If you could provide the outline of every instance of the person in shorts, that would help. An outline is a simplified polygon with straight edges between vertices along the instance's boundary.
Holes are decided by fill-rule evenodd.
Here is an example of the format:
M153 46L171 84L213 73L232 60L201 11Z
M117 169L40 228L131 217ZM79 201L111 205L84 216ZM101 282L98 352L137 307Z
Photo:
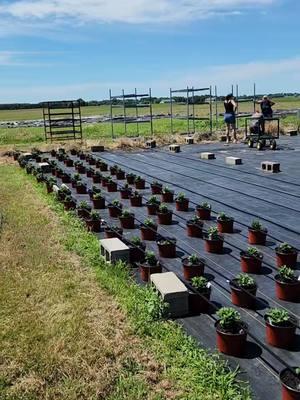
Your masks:
M230 133L232 130L233 136L233 142L237 144L236 129L236 115L237 105L234 99L232 94L230 94L226 96L224 103L225 112L224 115L224 121L226 124L227 128L226 133L227 137L227 141L225 142L229 143L230 139Z

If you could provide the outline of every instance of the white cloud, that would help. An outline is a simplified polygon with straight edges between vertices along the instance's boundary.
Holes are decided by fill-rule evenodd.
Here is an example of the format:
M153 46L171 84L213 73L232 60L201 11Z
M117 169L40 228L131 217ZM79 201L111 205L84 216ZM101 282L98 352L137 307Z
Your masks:
M209 17L220 14L220 15L237 14L250 8L268 6L278 0L157 0L153 1L145 0L42 0L13 0L6 3L0 7L0 15L17 18L23 21L27 19L40 20L46 19L50 17L54 18L53 22L58 20L60 21L67 17L82 22L92 21L101 22L119 22L136 24L141 23L149 23L178 22L196 20Z

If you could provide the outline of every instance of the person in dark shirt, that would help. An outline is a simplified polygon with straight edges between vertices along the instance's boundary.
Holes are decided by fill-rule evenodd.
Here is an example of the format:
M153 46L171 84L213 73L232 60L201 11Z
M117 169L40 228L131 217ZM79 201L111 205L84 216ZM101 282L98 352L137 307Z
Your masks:
M273 117L273 113L272 106L276 104L267 97L269 96L263 96L263 99L255 103L260 104L261 110L262 113L264 118L271 118Z
M230 132L232 129L233 135L233 139L234 143L237 143L236 130L236 112L237 106L236 102L235 102L232 94L230 94L226 96L224 103L225 112L224 115L224 121L226 124L227 128L226 132L227 138L227 143L229 143L230 139Z

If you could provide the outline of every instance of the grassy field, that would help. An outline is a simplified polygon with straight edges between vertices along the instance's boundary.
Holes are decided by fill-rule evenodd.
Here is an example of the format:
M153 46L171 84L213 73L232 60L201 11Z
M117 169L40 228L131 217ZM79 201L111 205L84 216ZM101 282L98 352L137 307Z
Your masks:
M6 164L6 160L1 158L0 171L0 182L1 188L0 209L5 218L0 233L1 264L0 277L0 398L8 400L73 400L77 399L90 400L146 400L180 399L191 400L247 400L251 398L248 389L237 380L237 374L230 371L217 355L212 355L199 348L193 340L185 335L181 328L175 323L157 320L162 305L150 289L137 286L130 276L130 270L121 264L112 268L104 263L99 256L98 240L86 231L82 224L71 214L63 211L62 206L29 176L15 166Z
M9 121L13 121L37 119L43 119L43 114L42 109L29 109L27 110L0 110L0 120ZM300 98L292 97L286 98L277 98L272 99L277 103L274 107L275 111L277 109L283 110L300 108ZM101 115L110 116L110 110L109 106L105 105L103 106L94 106L82 107L82 116L97 116ZM153 104L153 114L166 114L170 113L170 105L166 104ZM209 116L209 105L195 105L195 114L198 116ZM239 104L239 112L253 112L253 102L243 102ZM186 105L174 104L173 109L174 113L185 115L187 110ZM121 106L120 108L114 108L114 113L116 116L123 115L123 110ZM135 108L131 108L127 110L127 115L131 116L135 115ZM219 113L223 111L223 103L218 102L217 104ZM148 113L148 108L143 109L139 109L139 114L143 115ZM215 109L215 104L213 104L213 113ZM190 105L190 110L192 113L192 108ZM259 110L259 105L257 107Z

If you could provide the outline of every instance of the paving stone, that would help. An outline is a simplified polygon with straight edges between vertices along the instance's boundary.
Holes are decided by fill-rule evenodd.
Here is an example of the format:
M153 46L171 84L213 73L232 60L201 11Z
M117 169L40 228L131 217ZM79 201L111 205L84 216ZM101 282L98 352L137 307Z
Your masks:
M261 163L261 169L266 172L277 173L281 172L280 171L280 163L278 162L265 161Z
M59 187L57 185L53 185L52 188L54 193L57 194L59 190Z
M192 137L185 137L185 143L189 145L195 144L194 143L194 138Z
M156 148L156 140L150 140L146 141L146 146L149 148Z
M51 167L49 163L43 162L41 163L37 163L37 168L39 168L42 172L43 173L51 173Z
M189 296L188 289L176 275L174 272L165 272L167 273L153 274L150 276L150 280L160 294L164 301L168 303L169 305L168 311L172 317L179 317L187 315L189 312L189 304L188 300Z
M102 145L98 145L94 146L91 146L91 152L104 152L104 146Z
M201 159L212 160L210 159L215 159L215 155L214 153L204 152L200 154Z
M104 239L100 240L100 253L102 257L104 257L107 262L112 262L112 263L116 262L120 260L125 262L129 262L129 254L130 250L128 246L123 243L120 239L116 238L111 238L113 239Z
M226 164L233 165L240 165L242 164L242 160L241 158L233 157L226 157Z

